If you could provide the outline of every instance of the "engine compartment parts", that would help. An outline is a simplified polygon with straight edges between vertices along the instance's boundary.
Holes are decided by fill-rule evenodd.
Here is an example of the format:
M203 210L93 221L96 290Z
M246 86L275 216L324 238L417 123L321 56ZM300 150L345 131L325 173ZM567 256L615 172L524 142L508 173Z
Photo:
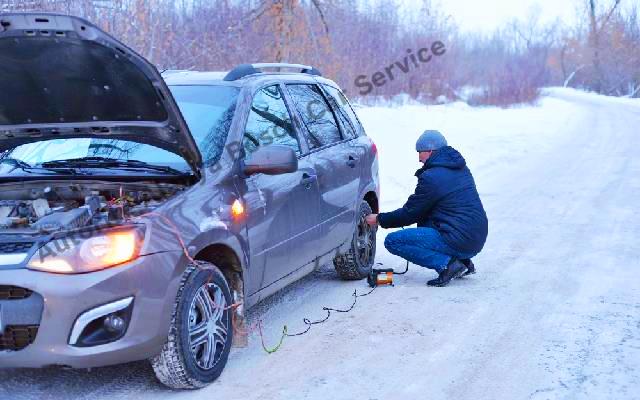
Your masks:
M185 186L172 184L117 183L92 181L85 183L57 183L44 186L40 184L9 184L0 186L0 230L20 230L30 232L48 233L122 221L151 212L177 193L183 190Z
M18 226L22 224L28 223L30 218L42 218L51 212L51 209L47 200L42 198L31 201L12 201L0 200L0 228L5 227Z
M88 224L92 216L89 207L85 206L80 206L82 207L75 208L68 211L54 212L38 220L34 223L31 226L41 231L53 231L65 229L73 229L82 227Z

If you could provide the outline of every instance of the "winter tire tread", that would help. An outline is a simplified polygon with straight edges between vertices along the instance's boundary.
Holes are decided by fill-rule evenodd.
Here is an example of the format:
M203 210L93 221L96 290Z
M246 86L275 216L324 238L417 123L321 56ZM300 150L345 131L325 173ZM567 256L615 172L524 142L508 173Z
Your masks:
M183 299L183 294L191 279L195 278L199 270L205 269L222 278L222 282L226 285L225 291L229 295L229 289L227 281L221 271L215 265L208 263L199 261L195 264L189 265L183 274L179 287L173 309L171 323L167 341L164 345L160 354L150 359L151 364L158 380L165 385L174 389L198 389L209 385L212 381L207 382L199 380L190 373L184 359L185 355L182 350L182 346L180 342L179 333L180 321L178 321L179 313L179 309ZM229 333L227 346L231 345L233 328L229 328ZM222 370L226 361L226 356L222 361Z
M373 264L372 261L367 265L361 265L357 255L357 236L358 230L356 225L350 247L348 252L334 258L333 263L339 277L343 280L360 280L366 278L370 272ZM369 204L363 200L359 205L357 222L358 221L365 216L372 213L372 210ZM375 232L374 235L374 240L371 261L375 256Z

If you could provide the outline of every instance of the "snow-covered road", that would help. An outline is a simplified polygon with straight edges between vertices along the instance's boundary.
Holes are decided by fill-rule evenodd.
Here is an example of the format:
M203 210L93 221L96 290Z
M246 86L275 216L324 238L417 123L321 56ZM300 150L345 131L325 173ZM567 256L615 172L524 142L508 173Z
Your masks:
M316 327L305 337L287 339L280 351L269 356L262 351L258 337L253 337L248 348L233 351L225 372L214 385L196 392L169 392L158 385L146 363L84 371L50 370L0 370L0 399L312 399L640 399L640 101L616 99L553 88L536 107L475 109L459 104L432 107L364 108L358 111L380 151L383 210L400 206L415 184L413 173L418 166L412 145L424 128L440 129L468 160L489 216L490 234L485 249L475 260L479 274L456 281L446 288L426 288L425 283L434 273L412 266L408 274L397 278L396 288L383 288L359 300L354 312L334 315L328 323ZM302 318L323 318L322 306L344 307L350 305L353 289L366 290L364 282L341 282L327 266L251 310L250 320L264 319L266 340L275 344L284 323L293 331L303 329ZM380 231L378 261L401 269L402 262L383 250L384 231Z

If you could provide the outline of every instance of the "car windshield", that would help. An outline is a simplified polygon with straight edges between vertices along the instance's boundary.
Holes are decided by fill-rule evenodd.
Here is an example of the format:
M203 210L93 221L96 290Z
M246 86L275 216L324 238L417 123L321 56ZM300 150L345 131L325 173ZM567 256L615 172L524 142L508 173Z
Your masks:
M21 145L0 154L0 175L24 172L24 167L31 167L55 161L97 157L116 160L135 160L154 165L168 166L180 171L189 172L190 168L186 161L178 155L151 145L124 140L97 138L71 138L47 140ZM171 90L199 148L206 166L214 165L221 156L235 109L239 88L226 86L172 86Z
M240 88L228 86L200 85L177 85L169 87L188 125L192 135L196 141L206 166L211 166L218 161L222 153L233 118Z

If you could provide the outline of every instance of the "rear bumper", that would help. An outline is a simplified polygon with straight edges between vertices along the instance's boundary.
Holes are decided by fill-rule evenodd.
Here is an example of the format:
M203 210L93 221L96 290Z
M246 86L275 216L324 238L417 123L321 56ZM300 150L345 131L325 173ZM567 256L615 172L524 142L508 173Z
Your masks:
M43 297L44 303L40 325L34 342L20 351L0 351L0 368L35 368L56 365L78 368L89 368L117 364L149 358L159 353L166 339L179 279L175 266L178 258L173 252L143 257L129 264L93 273L78 275L59 275L27 270L12 270L0 271L0 284L28 288ZM77 347L69 345L69 340L74 324L80 315L97 307L129 297L134 298L130 323L124 336L115 342L91 347Z

